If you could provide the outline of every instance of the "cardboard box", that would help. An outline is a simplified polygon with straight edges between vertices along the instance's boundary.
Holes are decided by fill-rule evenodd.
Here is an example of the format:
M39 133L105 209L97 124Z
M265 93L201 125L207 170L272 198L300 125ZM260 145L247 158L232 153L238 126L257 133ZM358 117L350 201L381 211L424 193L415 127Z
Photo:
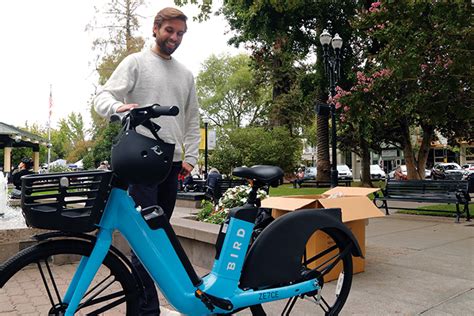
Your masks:
M365 227L368 222L368 218L381 217L385 214L379 210L367 196L368 195L379 190L378 188L335 187L320 195L285 196L283 197L270 197L262 201L262 207L272 209L272 216L276 218L289 212L296 211L300 209L325 208L340 208L342 215L342 221L352 232L357 239L363 255L365 256ZM320 230L309 239L306 248L307 257L310 258L315 254L327 249L333 245L332 239ZM353 274L365 271L365 259L358 257L353 257ZM325 282L337 279L342 268L342 263L339 263L330 273L325 276ZM335 253L330 253L310 264L311 269L317 266L330 258Z

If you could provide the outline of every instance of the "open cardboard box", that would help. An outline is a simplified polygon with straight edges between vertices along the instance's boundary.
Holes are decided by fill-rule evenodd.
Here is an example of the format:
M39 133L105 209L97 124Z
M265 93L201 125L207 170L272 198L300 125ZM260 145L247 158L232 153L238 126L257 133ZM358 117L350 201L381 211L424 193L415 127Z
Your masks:
M367 196L371 193L378 191L378 188L335 187L327 191L321 195L311 195L272 197L267 198L262 201L262 207L272 209L272 216L275 218L283 215L287 213L301 209L326 208L341 208L342 220L346 226L350 229L356 238L365 258L365 227L368 222L368 218L381 217L385 214L379 210ZM317 231L308 241L306 247L307 258L311 258L314 254L319 253L333 245L332 239L323 232ZM365 259L358 257L353 257L353 274L365 271ZM337 279L342 268L342 263L339 263L332 271L325 276L325 282ZM334 255L334 251L317 260L309 265L312 269L317 266Z

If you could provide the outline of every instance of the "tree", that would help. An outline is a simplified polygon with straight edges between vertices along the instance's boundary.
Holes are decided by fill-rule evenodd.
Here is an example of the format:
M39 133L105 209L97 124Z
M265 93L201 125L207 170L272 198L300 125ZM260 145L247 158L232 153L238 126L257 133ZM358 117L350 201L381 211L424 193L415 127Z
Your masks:
M144 42L143 37L133 35L140 28L139 18L141 17L138 13L139 8L144 5L144 0L111 0L102 9L96 8L96 15L93 20L89 23L86 29L95 31L103 29L107 31L107 35L103 37L99 37L94 41L93 48L97 53L96 59L97 61L97 70L99 74L99 84L103 85L114 71L116 67L125 57L131 53L139 51L143 48Z
M392 135L382 134L387 141L397 139L404 152L409 178L414 179L424 178L424 171L431 142L435 139L435 131L453 141L465 139L469 140L474 138L472 102L472 52L469 41L465 40L472 31L472 20L469 3L459 2L452 3L444 2L421 2L405 3L386 1L373 2L368 11L363 11L355 23L362 30L368 33L370 41L377 44L377 50L365 50L362 58L372 66L370 72L374 74L386 70L391 74L379 81L377 88L379 92L372 94L370 104L374 105L374 99L384 107L379 111L372 111L373 120L366 120L366 127L380 119L389 122ZM352 92L360 95L349 97L358 99L369 98L369 94L364 89ZM420 139L413 141L413 128L421 128ZM364 111L358 114L362 116L368 112ZM369 78L367 74L361 73L364 77ZM370 83L366 82L368 91Z
M215 125L222 127L240 127L246 125L254 125L264 122L267 115L270 96L270 92L267 86L257 83L255 79L257 77L254 70L250 66L250 59L247 55L241 54L233 57L225 55L219 57L212 55L203 63L203 68L199 73L196 86L200 105L205 114L213 121Z
M225 132L221 131L218 144L210 157L210 164L226 174L231 174L232 169L239 166L268 165L274 165L279 166L284 170L288 172L292 171L299 161L302 147L300 139L292 137L288 130L282 127L276 127L269 130L262 127L248 127L231 130Z
M344 85L346 72L352 63L352 51L350 42L352 38L352 29L348 20L354 15L357 2L352 0L340 1L324 1L316 6L314 0L260 1L249 1L232 0L224 2L218 13L224 15L228 22L234 35L229 42L235 45L244 44L250 49L257 68L261 73L260 77L265 78L272 86L272 106L270 114L271 126L284 126L291 131L298 128L291 118L298 117L299 113L312 113L316 99L324 103L327 99L327 81L323 75L322 56L322 50L319 45L318 36L324 28L328 28L330 32L337 33L349 43L343 51L343 73L341 81ZM296 88L302 88L297 79L301 78L295 65L305 61L307 55L313 52L317 54L316 77L312 77L314 93L306 94L304 89L302 95L305 102L296 102L284 103L295 100L287 95L297 92ZM328 122L327 117L318 116L318 180L328 180L330 175ZM210 14L212 7L212 0L175 0L176 5L182 5L189 2L199 5L201 12L197 19L206 19ZM300 110L302 105L306 106L304 111Z
M97 38L94 42L93 49L97 52L96 59L96 69L99 75L99 85L104 85L120 62L127 56L131 54L142 50L145 42L142 37L135 34L138 30L140 26L139 21L141 17L138 13L140 7L144 6L145 0L114 0L107 3L104 8L100 9L96 8L96 16L86 28L94 31L107 30L107 35ZM92 129L92 136L95 141L92 145L92 149L86 156L85 163L85 167L90 168L94 168L101 161L106 160L110 160L111 141L116 135L118 131L117 127L110 126L108 121L97 114L94 109L91 101L89 105L93 124ZM98 24L98 19L104 24ZM111 137L107 141L105 137ZM104 146L110 146L105 149Z

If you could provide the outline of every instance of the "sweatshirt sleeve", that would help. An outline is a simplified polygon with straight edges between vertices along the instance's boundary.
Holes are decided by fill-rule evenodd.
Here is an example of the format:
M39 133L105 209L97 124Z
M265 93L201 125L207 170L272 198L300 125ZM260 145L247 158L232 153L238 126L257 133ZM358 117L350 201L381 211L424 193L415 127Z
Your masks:
M184 150L185 154L184 161L194 166L197 164L199 148L200 140L201 140L200 133L200 125L199 127L200 116L198 103L195 89L194 78L192 79L191 87L185 112L185 120L184 143Z
M136 59L131 55L125 58L118 66L102 89L96 96L94 99L94 108L99 115L103 117L108 118L116 113L117 108L126 103L125 99L128 92L132 90L136 81L138 69Z

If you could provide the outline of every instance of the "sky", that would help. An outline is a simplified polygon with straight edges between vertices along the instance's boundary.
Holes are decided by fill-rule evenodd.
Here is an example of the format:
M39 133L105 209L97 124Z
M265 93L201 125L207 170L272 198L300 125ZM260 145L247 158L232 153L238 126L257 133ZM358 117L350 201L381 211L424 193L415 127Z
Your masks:
M30 125L34 123L47 126L50 86L52 87L53 107L51 122L52 127L56 127L59 119L64 118L72 111L81 113L86 123L90 125L90 117L87 106L89 98L94 92L97 79L93 63L95 54L92 50L92 42L97 33L87 32L85 28L95 15L94 5L99 5L105 1L81 0L17 0L2 2L2 8L0 12L0 36L1 40L0 59L1 90L0 121L15 126L24 126L26 121ZM180 8L188 17L188 30L181 45L173 56L191 70L196 77L204 60L212 54L226 53L233 55L243 51L227 45L230 35L224 33L230 28L223 18L212 16L210 20L203 23L194 22L192 18L198 11L197 7L191 5ZM142 11L145 18L141 22L142 27L139 34L145 38L148 46L153 43L152 32L153 17L163 7L175 5L172 0L157 0L149 2Z

